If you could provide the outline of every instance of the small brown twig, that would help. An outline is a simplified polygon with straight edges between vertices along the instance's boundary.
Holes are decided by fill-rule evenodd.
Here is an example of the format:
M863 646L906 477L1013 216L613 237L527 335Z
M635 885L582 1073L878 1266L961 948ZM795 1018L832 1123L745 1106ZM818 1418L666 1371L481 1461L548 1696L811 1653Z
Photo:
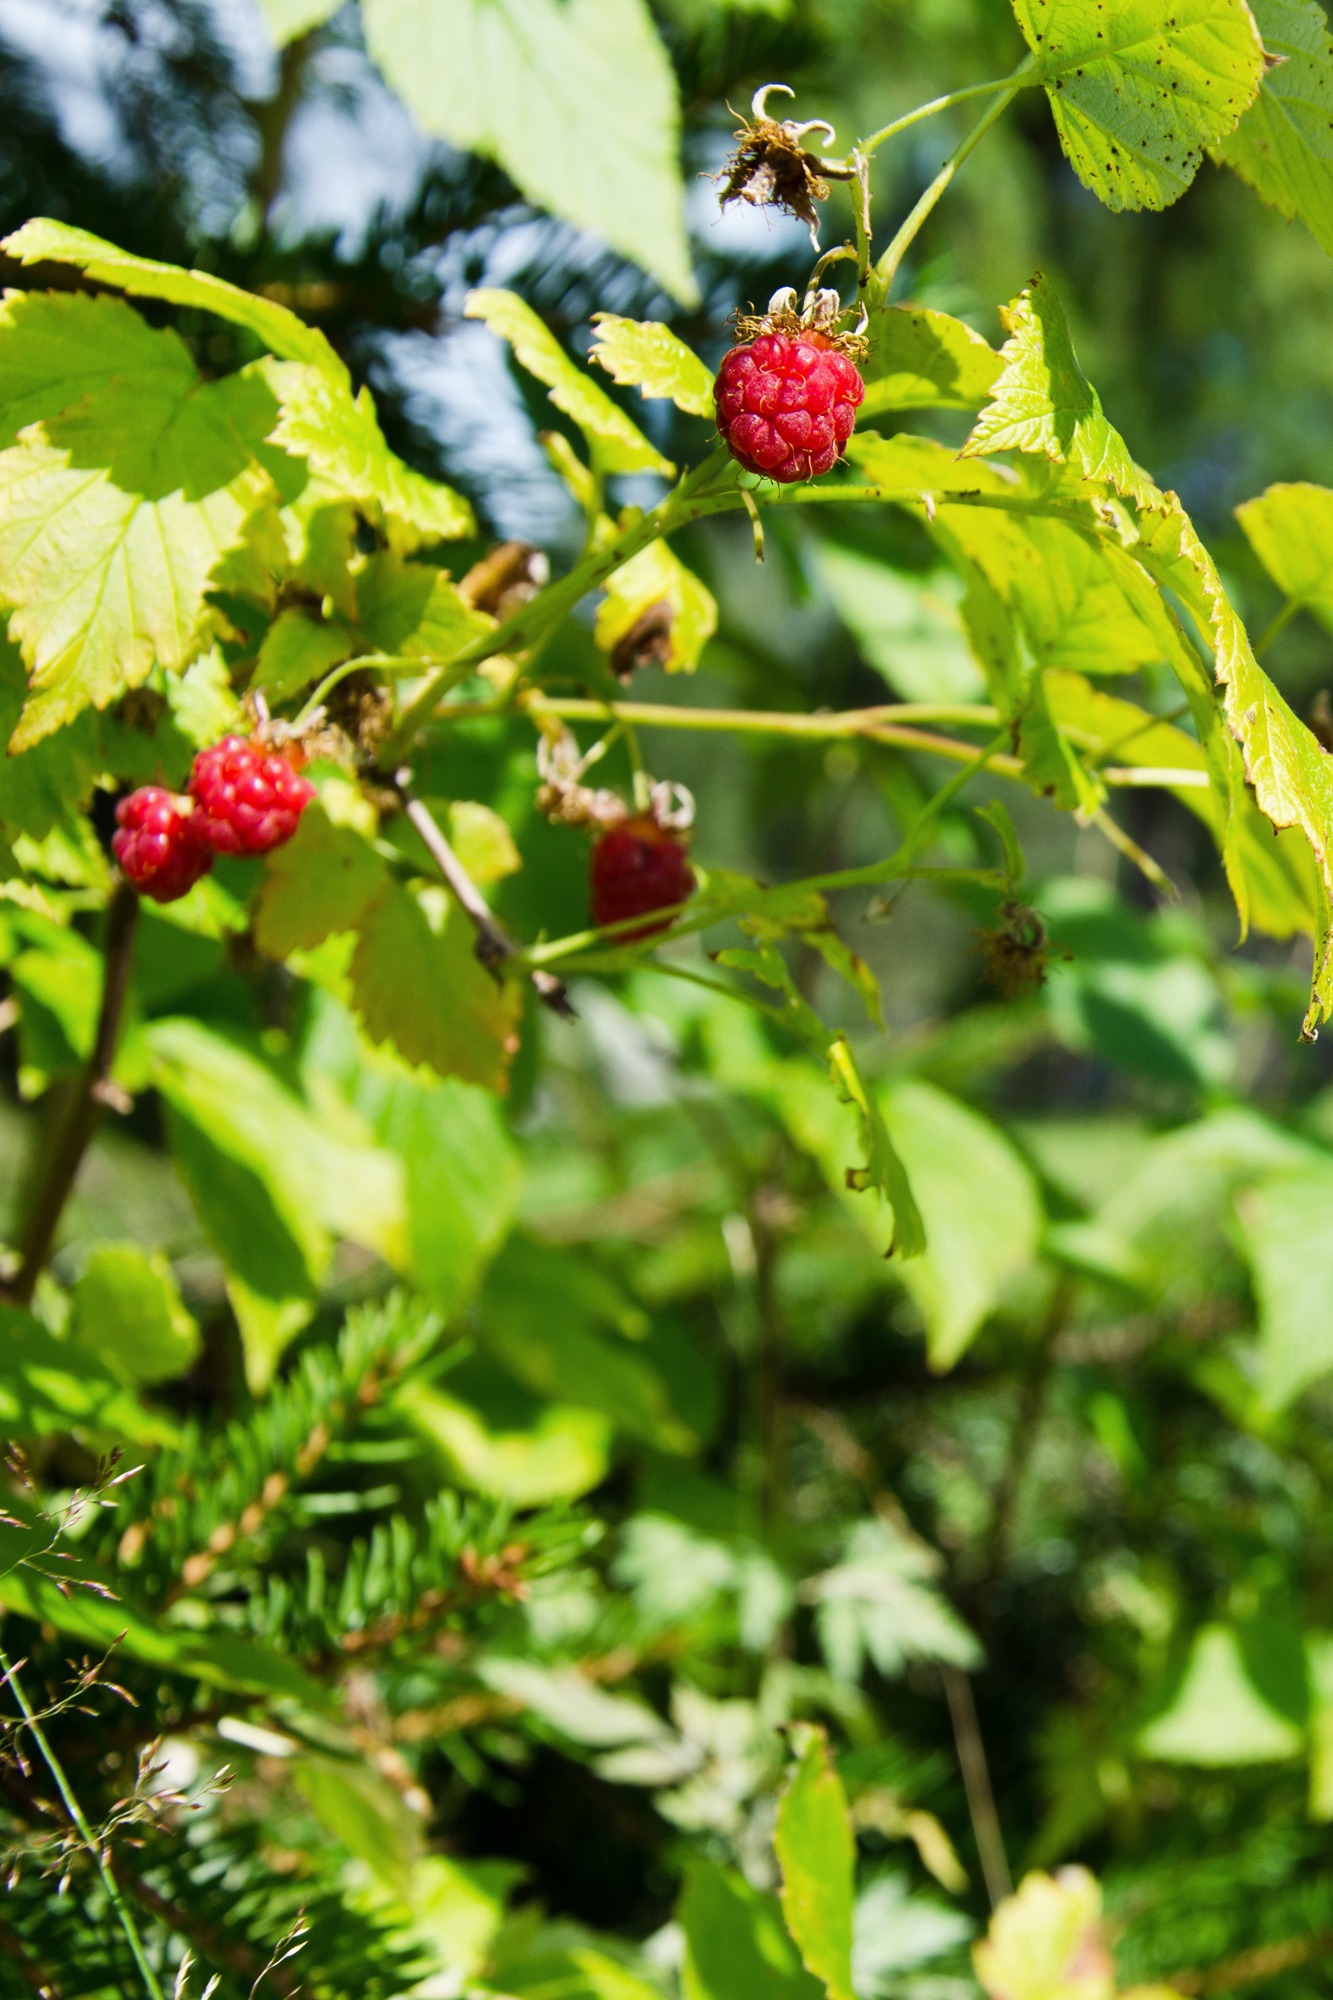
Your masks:
M423 841L449 889L473 925L476 935L475 956L499 983L504 962L521 956L520 950L495 917L427 806L408 791L411 773L405 766L395 773L394 784L408 817ZM540 1001L566 1020L576 1016L563 981L540 968L532 968L528 975Z
M1012 1893L1012 1882L993 1793L970 1680L962 1669L946 1663L941 1668L974 1835L989 1900L993 1908Z
M87 1065L72 1086L37 1174L24 1218L18 1270L5 1288L6 1296L21 1304L28 1304L51 1252L60 1219L105 1104L118 1104L120 1095L110 1080L131 971L139 898L128 882L120 880L113 892L108 908L104 963L104 983L93 1049Z

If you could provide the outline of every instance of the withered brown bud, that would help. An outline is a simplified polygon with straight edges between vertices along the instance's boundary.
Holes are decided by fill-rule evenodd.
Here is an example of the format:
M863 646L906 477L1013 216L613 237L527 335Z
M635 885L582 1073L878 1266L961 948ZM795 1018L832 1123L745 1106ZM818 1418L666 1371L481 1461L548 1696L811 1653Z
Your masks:
M976 947L984 956L983 978L1006 999L1022 998L1036 992L1045 984L1049 950L1046 929L1039 914L1031 907L1007 900L1000 908L1000 923L996 928L979 930L976 934Z
M533 597L549 578L549 564L544 552L524 542L510 541L498 544L467 571L458 585L459 592L472 607L503 619Z
M670 658L675 612L669 599L664 598L647 607L617 641L609 656L611 669L621 681L628 681L638 669L651 665L664 665Z
M737 200L759 207L776 207L807 224L814 248L819 249L817 203L828 199L830 179L853 179L852 171L823 160L804 145L805 135L819 129L831 143L834 129L821 119L798 124L793 121L776 121L766 113L766 98L775 89L794 95L785 84L762 85L752 100L752 119L736 130L737 149L716 178L727 182L719 198L721 208Z

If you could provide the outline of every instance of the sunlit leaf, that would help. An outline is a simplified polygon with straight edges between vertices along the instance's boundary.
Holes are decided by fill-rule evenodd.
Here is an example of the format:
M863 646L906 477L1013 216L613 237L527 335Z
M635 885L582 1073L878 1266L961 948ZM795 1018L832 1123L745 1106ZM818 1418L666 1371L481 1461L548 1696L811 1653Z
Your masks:
M1183 1679L1169 1708L1140 1733L1136 1747L1142 1755L1158 1760L1218 1768L1285 1760L1301 1752L1301 1733L1267 1702L1248 1675L1235 1631L1224 1625L1209 1625L1196 1635Z
M94 1247L73 1289L72 1335L79 1345L95 1354L117 1378L131 1385L169 1380L186 1373L200 1353L200 1327L184 1305L167 1259L130 1243L107 1243Z
M1274 485L1236 509L1236 518L1270 576L1287 598L1314 614L1328 630L1333 630L1333 490L1305 482Z
M1058 463L1071 463L1088 479L1105 482L1127 498L1143 498L1153 490L1151 481L1134 465L1122 438L1105 417L1099 396L1080 368L1061 303L1047 280L1039 275L1018 299L1001 311L1009 336L1000 354L1002 368L988 402L963 449L964 456L1003 450L1039 453Z
M668 544L660 539L638 553L609 576L595 626L596 642L626 675L645 663L661 664L668 671L692 671L717 624L717 604L707 586L675 556Z
M348 496L383 525L393 546L404 551L469 534L476 527L471 508L455 491L409 468L386 444L369 391L364 387L354 396L346 382L317 365L281 360L260 364L282 410L270 439L289 453L306 460L336 494Z
M350 972L357 1013L372 1042L390 1042L409 1064L427 1064L441 1076L455 1076L496 1090L503 1089L516 1044L521 997L513 980L500 987L475 959L473 929L461 910L433 888L419 895L401 884L391 883L364 909Z
M642 0L511 0L502 10L479 0L364 0L364 21L369 52L424 127L459 148L496 158L526 197L582 230L590 230L653 274L687 305L697 300L684 228L683 197L678 160L679 115L674 74Z
M555 338L531 307L513 292L487 288L470 293L464 309L469 317L481 320L512 347L519 364L547 386L552 402L579 426L606 470L612 472L652 471L667 474L673 468L599 384L570 360Z
M1217 147L1217 155L1285 217L1302 219L1325 250L1333 255L1333 47L1324 10L1313 0L1250 0L1266 52L1278 60L1266 70L1259 93L1233 133Z
M33 218L0 244L6 254L24 264L54 262L72 265L99 282L128 292L206 311L249 329L270 352L294 361L311 363L346 386L350 380L345 366L324 336L282 305L239 288L211 274L137 256L88 232L48 218Z
M1257 93L1263 67L1263 50L1246 0L1181 0L1167 9L1154 0L1014 0L1014 10L1046 89L1062 146L1080 180L1113 210L1165 207L1180 197L1195 175L1204 149L1226 138Z
M831 1765L824 1733L811 1729L808 1733L794 1774L779 1804L774 1843L781 1872L780 1898L786 1923L807 1970L823 1985L829 2000L857 2000L852 1988L851 1963L856 1845L841 1782Z
M603 312L593 315L594 340L588 357L605 369L620 386L638 387L646 398L669 399L688 414L711 418L713 411L713 375L706 365L671 329L661 322L642 322Z
M1113 2000L1116 1982L1113 1962L1100 1936L1101 1890L1093 1877L1082 1867L1064 1867L1054 1876L1033 1872L995 1909L986 1938L972 1948L977 1977L992 2000Z
M992 394L1002 363L987 341L963 322L935 309L891 306L872 316L869 350L861 370L867 388L859 419L889 411L923 408L978 409Z

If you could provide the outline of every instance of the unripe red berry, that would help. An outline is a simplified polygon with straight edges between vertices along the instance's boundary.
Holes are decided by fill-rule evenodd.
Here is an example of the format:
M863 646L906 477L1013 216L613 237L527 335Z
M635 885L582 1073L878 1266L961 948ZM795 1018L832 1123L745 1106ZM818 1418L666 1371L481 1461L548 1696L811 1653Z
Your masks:
M200 816L189 800L157 786L140 788L118 803L116 811L118 830L112 838L112 850L125 876L140 894L163 903L181 898L212 867L213 852L202 837Z
M772 331L730 350L721 363L714 386L718 429L733 457L746 469L785 484L816 477L832 469L854 428L855 413L864 396L864 384L854 361L827 336L813 330L793 335Z
M602 832L593 847L590 864L590 902L593 924L600 927L666 909L686 901L695 888L694 875L679 836L643 814ZM623 941L645 937L668 927L668 919L646 924L620 936Z
M260 855L291 839L304 809L316 793L308 780L298 775L287 756L265 750L243 738L230 735L195 757L189 788L201 818L201 831L206 842L218 852L234 855Z

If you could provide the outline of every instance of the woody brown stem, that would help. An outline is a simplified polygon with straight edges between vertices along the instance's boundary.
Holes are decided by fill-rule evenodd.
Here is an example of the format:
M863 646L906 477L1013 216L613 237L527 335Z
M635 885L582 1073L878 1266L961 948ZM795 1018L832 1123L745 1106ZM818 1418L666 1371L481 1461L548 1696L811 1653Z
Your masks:
M22 1231L19 1269L6 1289L9 1299L28 1304L52 1250L60 1219L105 1104L116 1100L110 1080L131 971L134 938L139 906L135 890L122 879L113 892L108 909L102 997L92 1053L86 1067L70 1087L31 1192Z
M405 767L396 773L394 782L407 815L429 851L449 889L473 925L476 935L475 956L499 984L504 963L520 956L520 950L496 918L428 808L408 791L411 773ZM565 1019L576 1018L565 985L559 978L536 967L528 975L540 1002Z

